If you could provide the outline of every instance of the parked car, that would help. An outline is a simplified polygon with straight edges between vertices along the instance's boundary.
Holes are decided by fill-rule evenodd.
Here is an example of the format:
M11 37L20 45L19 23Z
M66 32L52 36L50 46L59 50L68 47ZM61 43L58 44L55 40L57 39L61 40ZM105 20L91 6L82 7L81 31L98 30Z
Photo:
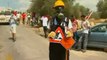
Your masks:
M107 47L107 23L103 23L99 24L89 29L88 43L88 47L93 47L102 48L106 49ZM79 38L82 32L82 30L77 32L79 36Z
M9 23L9 20L11 16L11 12L5 12L4 14L0 14L0 23Z
M0 15L0 23L4 22L6 20L6 16L4 15Z

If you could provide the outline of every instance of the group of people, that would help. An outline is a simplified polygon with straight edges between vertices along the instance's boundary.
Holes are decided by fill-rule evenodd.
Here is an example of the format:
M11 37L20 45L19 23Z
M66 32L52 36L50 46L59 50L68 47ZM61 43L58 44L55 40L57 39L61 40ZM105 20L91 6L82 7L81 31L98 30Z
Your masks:
M44 29L45 38L46 38L48 37L50 42L49 47L49 60L69 60L69 49L64 48L64 46L60 44L62 43L60 42L63 38L61 34L60 33L62 32L56 33L56 30L60 27L64 35L64 39L66 40L70 38L73 38L75 41L75 43L72 48L79 50L83 51L81 52L86 52L88 40L88 31L90 27L90 24L88 20L85 15L81 15L81 23L78 23L78 20L74 17L76 16L67 17L64 15L63 10L65 6L63 2L61 0L57 0L59 1L55 2L54 8L56 12L56 14L50 19L48 19L48 17L46 15L41 17L43 29ZM81 36L78 36L77 32L79 28L80 30L81 28L82 32ZM57 4L60 2L62 4ZM45 33L50 32L47 34Z
M81 50L82 52L86 52L88 40L88 33L91 26L89 20L88 22L88 18L87 20L85 15L82 15L81 18L81 24L80 22L81 25L80 26L82 27L78 29L78 22L76 22L76 20L72 20L74 21L72 24L74 26L73 29L74 37L72 38L74 38L76 42L73 47L73 48L77 50ZM79 37L77 31L80 29L81 29L82 33Z
M65 20L67 20L65 21L70 20L71 24L71 26L70 26L73 33L73 37L76 43L74 44L73 49L80 50L84 52L86 51L87 44L88 40L88 31L90 27L90 22L87 20L85 15L82 15L81 18L81 20L78 20L80 21L82 22L78 22L79 21L75 18L75 16L72 16L69 18L66 17ZM50 20L49 20L47 16L42 16L41 19L44 32L44 35L46 39L49 31L50 31L50 27L49 26L53 23L50 23L53 18ZM77 32L80 28L82 31L82 35L80 36L79 37ZM54 20L55 24L57 24L56 20L55 22ZM52 25L51 29L53 27ZM80 25L79 26L79 24L80 24Z
M63 12L65 5L62 1L63 0L57 0L55 3L54 7L52 8L54 8L56 12L52 18L48 18L47 15L43 15L40 19L42 21L42 25L44 30L45 39L46 38L48 37L50 42L49 47L49 60L69 60L69 49L71 48L67 49L61 45L61 40L63 39L68 40L66 39L73 38L75 41L75 45L74 43L73 48L80 50L84 52L85 52L87 48L88 38L88 31L90 27L90 24L88 20L87 20L85 15L82 15L81 18L81 25L80 25L82 30L82 34L79 38L77 33L78 27L78 20L74 17L76 16L71 16L70 18L66 17ZM21 20L18 17L17 19L17 15L13 13L12 16L11 16L9 21L10 21L12 36L12 37L15 42L16 36L15 38L16 34L16 25L17 27L16 22ZM28 21L27 19L28 23L27 21L28 25L30 20L31 21L33 22L34 19L35 21L35 16L31 18L29 14L28 16ZM23 18L22 19L23 24L25 24L25 19L27 15L24 12L22 15ZM59 27L60 28L62 32L64 37L62 37L61 33L59 30L57 34L56 31ZM60 1L60 5L59 3Z
M25 24L27 16L30 16L25 13L22 13L21 15L21 13L16 11L12 11L11 14L11 16L9 20L10 27L10 31L12 35L12 38L10 38L14 41L16 41L16 29L17 25L19 25L22 21L22 24L26 25ZM27 20L29 20L28 18Z

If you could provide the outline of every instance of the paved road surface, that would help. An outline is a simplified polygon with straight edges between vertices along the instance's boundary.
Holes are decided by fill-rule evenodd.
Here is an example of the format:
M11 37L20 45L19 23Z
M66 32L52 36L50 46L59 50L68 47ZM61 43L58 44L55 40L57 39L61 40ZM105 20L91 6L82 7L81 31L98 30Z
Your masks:
M49 52L48 50L49 44L48 39L46 39L43 37L42 37L35 32L36 29L24 26L21 25L17 27L17 40L18 41L14 42L13 41L9 39L11 35L10 36L9 30L9 26L6 26L0 25L0 60L49 60L48 57ZM89 50L85 53L83 53L79 51L77 51L71 50L70 53L70 60L107 60L107 53L102 51L99 51Z

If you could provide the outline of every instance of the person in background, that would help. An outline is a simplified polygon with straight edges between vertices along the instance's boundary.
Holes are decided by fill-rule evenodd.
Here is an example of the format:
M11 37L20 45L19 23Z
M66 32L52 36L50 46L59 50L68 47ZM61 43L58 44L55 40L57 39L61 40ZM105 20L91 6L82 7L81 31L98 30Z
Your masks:
M25 26L26 14L26 13L22 13L22 22Z
M10 33L11 31L13 41L16 41L16 29L17 23L17 19L14 13L12 13L12 15L9 20L10 28Z
M86 52L87 48L88 38L88 36L90 25L89 21L86 19L84 18L87 16L83 15L81 17L82 21L81 25L82 29L82 34L79 39L78 48L78 50L81 50L82 52Z
M19 11L17 15L18 26L20 23L20 19L21 15Z
M17 15L17 11L13 11L13 13L16 17Z
M27 15L27 24L30 25L30 22L31 16L29 12Z
M34 12L32 12L31 17L31 24L30 24L33 28L35 26L36 22L36 13Z
M73 48L76 49L78 40L78 36L77 32L78 28L78 23L76 18L74 17L76 16L72 16L71 19L72 24L73 28L72 29L73 33L73 37L76 43L74 44Z
M41 17L43 29L44 30L45 38L47 38L47 34L48 30L47 26L48 24L48 20L47 15L46 17L45 15Z

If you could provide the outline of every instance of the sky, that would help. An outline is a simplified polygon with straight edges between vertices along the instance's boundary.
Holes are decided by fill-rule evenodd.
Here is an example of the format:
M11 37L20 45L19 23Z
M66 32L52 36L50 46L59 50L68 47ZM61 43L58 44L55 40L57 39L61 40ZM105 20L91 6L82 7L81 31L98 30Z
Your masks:
M75 1L86 7L92 9L90 10L96 11L97 7L96 9L96 4L97 4L99 0L77 0Z
M9 7L16 10L25 10L29 8L30 4L30 0L0 0L0 8L4 8ZM95 11L96 9L96 5L98 1L99 0L76 0L76 2L80 3L80 4L85 6L86 7L90 8L90 9Z
M30 4L30 0L0 0L0 8L4 8L3 9L8 7L16 10L24 10L28 9Z

